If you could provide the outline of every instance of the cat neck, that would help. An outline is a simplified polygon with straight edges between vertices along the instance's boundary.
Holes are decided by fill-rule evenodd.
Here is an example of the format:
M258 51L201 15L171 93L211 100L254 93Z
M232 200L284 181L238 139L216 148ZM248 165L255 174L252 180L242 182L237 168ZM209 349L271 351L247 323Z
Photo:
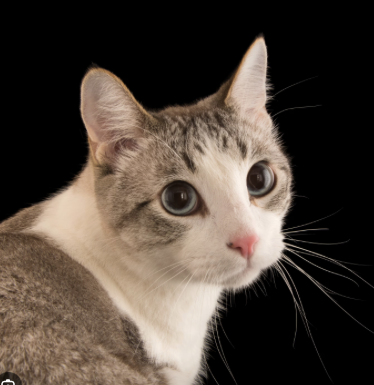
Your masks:
M165 278L165 269L150 271L145 265L143 274L132 268L132 258L119 236L115 231L105 224L97 208L94 190L94 178L92 168L90 163L70 187L46 202L44 211L31 231L44 234L52 240L71 257L87 268L96 278L107 292L120 312L131 318L138 327L148 354L159 363L166 363L183 373L190 373L191 379L195 376L200 364L201 356L209 320L215 312L222 289L216 286L194 282L188 277L181 279Z

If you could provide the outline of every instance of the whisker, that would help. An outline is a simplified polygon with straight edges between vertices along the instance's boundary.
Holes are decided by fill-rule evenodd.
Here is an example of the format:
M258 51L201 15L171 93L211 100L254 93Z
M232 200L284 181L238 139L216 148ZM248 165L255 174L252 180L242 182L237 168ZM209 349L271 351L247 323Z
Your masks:
M280 266L276 263L276 264L274 267L279 273L285 282L287 287L290 292L294 303L295 311L295 332L293 342L293 346L295 346L295 342L297 333L297 324L298 326L297 319L297 311L299 311L303 322L305 322L303 316L300 311L299 306L296 300L288 280Z
M203 354L204 358L207 368L212 376L217 385L219 385L218 381L217 381L212 372L210 368L206 359L205 353L203 350Z
M289 108L282 110L271 117L274 119L278 114L282 113L286 111L298 109L310 108L319 107L323 105L314 105L312 106L304 106Z
M308 199L311 199L308 197L299 195L293 194L294 197L300 197Z
M156 271L153 272L144 278L147 279L151 277L151 276L155 274L172 266L179 265L184 263L184 261L178 261L176 262L171 264ZM165 273L166 275L167 273L167 272ZM162 274L161 278L163 276ZM170 270L167 271L169 272Z
M358 286L360 285L355 281L350 278L338 273L333 272L329 270L323 268L317 265L305 258L299 255L299 254L292 250L286 248L286 249L295 255L304 260L308 263L320 269L335 275L340 276L349 280L353 282ZM360 300L359 299L348 297L333 291L324 286L330 292L343 297L356 300Z
M226 338L232 347L235 349L234 345L232 344L225 331L222 324L220 317L218 317L218 319L219 321L224 334L226 337Z
M171 271L179 267L181 266L179 265L185 265L184 261L182 262L181 260L181 263L175 264L170 265L173 266L161 275L155 280L153 282L149 287L150 288L152 288L155 284L157 282L164 276L168 274ZM152 274L148 276L152 276Z
M257 280L256 283L258 286L260 290L264 295L265 296L267 296L266 290L264 285L262 281L261 280ZM261 286L262 284L262 288Z
M117 240L122 238L120 236L116 236L111 238L106 239L103 245L101 245L101 247L96 248L97 251L101 251L105 249L110 245L116 241Z
M295 242L304 243L312 244L323 245L339 245L348 243L350 240L343 241L339 242L331 243L326 243L312 242L308 241L300 240L295 239L288 236L285 236L289 239Z
M322 259L324 259L331 262L336 264L352 273L353 274L364 282L369 286L374 289L374 286L365 280L355 272L336 260L330 258L318 253L312 251L307 249L305 249L295 245L288 244L288 246L301 250L305 253L308 253L309 255L313 255Z
M247 291L248 289L246 286L244 289L245 299L246 297L245 306L246 308L248 301ZM227 311L226 314L227 316Z
M204 279L202 285L198 288L203 287L203 294L200 309L200 320L201 320L203 308L205 301L206 286L205 283L208 279L210 272L212 269L212 265L207 271L204 277ZM196 298L196 302L197 304L198 297L197 295Z
M257 293L256 288L257 283L255 280L251 286L251 287L255 293L256 297L260 298L259 297Z
M319 288L329 299L333 301L334 305L335 304L351 318L356 321L356 322L367 330L374 335L374 331L371 330L360 322L348 312L337 302L324 290L323 291L322 285L307 273L292 261L292 260L285 256L284 258L286 263L287 263L301 272Z
M298 233L310 231L325 231L330 229L328 228L317 228L315 229L306 229L294 231L284 231L281 233L285 234Z
M311 332L307 321L306 326L307 330L310 337L313 345L315 349L321 363L327 375L331 382L332 382L332 380L325 366L318 350ZM292 281L293 283L293 281L288 271L284 265L283 265L280 260L279 262L283 267ZM282 255L285 260L286 263L287 261L287 257L283 255ZM295 289L296 291L296 287L294 283Z
M344 261L343 261L329 257L323 255L319 256L315 256L315 255L311 253L313 252L306 249L301 249L306 251L300 251L300 253L308 255L317 257L338 265L341 266L339 263L344 264L346 264L358 266L373 266L371 265L364 264L360 264ZM298 246L285 242L284 243L291 247L295 247L296 248Z
M276 286L275 275L273 269L271 268L268 270L270 271L272 280L276 288Z
M140 126L136 126L137 128L141 129L154 137L168 148L181 160L183 161L183 160L179 154L178 155L174 149L173 149L164 141L155 134L152 132Z
M188 269L188 267L185 267L176 274L172 277L165 281L155 288L151 290L146 293L145 294L139 301L141 301L147 296L151 293L159 288L174 278L180 274L184 271Z
M308 78L293 84L284 88L276 93L272 96L271 97L272 99L279 94L284 91L292 87L305 82L316 78L319 76L314 76L309 78Z
M293 227L286 229L284 230L290 230L306 226L310 224L316 223L323 220L328 218L336 214L342 210L342 208L340 208L340 209L333 213L327 216L317 220L310 222L309 222L305 224Z
M279 267L283 274L282 276L286 282L289 282L284 274L285 271L288 277L289 277L296 292L297 297L299 300L300 304L298 304L295 297L294 298L297 305L304 324L309 335L309 329L307 324L305 323L309 323L308 319L307 319L305 310L302 303L301 298L299 294L295 284L292 278L287 270L279 260ZM292 288L291 285L289 288L293 294Z
M174 305L173 309L175 308L177 304L183 293L187 287L192 278L193 278L194 274L193 272L190 277L182 291L179 295Z
M215 329L213 327L213 335L216 345L218 351L221 358L230 374L234 381L236 385L237 385L237 383L233 374L231 371L225 356L223 350L220 340L218 332L217 323L217 308L216 311L214 314L214 321ZM219 346L217 345L217 341L214 334L214 329L215 331L216 330L218 342L219 342Z

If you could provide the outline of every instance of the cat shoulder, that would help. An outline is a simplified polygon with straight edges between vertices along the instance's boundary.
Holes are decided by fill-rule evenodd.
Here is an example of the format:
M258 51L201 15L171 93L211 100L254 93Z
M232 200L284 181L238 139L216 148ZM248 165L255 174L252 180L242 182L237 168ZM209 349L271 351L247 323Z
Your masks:
M42 210L41 204L22 211L0 225L0 372L10 371L16 373L27 383L34 383L37 379L42 383L66 384L72 382L76 383L141 384L165 384L160 368L147 357L136 325L129 319L120 314L105 291L89 271L47 240L35 234L25 232L40 214Z

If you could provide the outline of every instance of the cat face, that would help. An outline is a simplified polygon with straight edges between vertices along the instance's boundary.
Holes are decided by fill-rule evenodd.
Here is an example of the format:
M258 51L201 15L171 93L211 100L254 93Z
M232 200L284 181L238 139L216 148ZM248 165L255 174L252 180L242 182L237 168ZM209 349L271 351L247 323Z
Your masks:
M191 106L167 108L156 112L145 112L118 78L104 70L92 69L85 77L82 87L82 115L88 131L92 162L95 168L95 191L97 202L103 221L118 234L123 244L124 252L123 263L138 273L146 275L156 271L163 271L172 279L179 281L188 279L233 289L244 287L258 277L261 272L279 259L283 248L282 221L291 201L291 174L288 161L282 150L276 131L265 108L266 96L266 48L262 39L258 39L251 47L233 78L223 85L216 94Z

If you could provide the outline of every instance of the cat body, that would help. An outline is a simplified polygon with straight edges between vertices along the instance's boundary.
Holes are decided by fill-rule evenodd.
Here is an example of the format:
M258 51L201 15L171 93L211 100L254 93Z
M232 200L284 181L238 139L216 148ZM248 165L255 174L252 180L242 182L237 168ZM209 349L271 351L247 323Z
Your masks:
M282 223L291 201L291 171L271 119L266 111L266 49L263 39L259 38L253 43L235 74L217 93L190 106L169 108L155 112L144 111L119 79L105 70L94 68L88 72L82 83L82 117L87 129L90 152L87 164L70 186L46 201L23 211L0 225L1 288L0 371L14 371L28 384L46 383L63 384L69 381L98 384L164 384L187 385L195 383L203 373L209 330L220 307L219 299L224 290L239 290L251 283L280 258L283 248Z
M10 371L19 375L24 384L56 384L79 383L96 384L115 383L121 378L123 384L166 384L162 376L157 374L158 369L148 359L143 348L137 328L131 321L119 313L106 293L89 271L43 237L23 232L24 225L29 226L41 211L41 207L35 206L21 212L16 216L1 225L0 247L1 251L1 285L0 372ZM136 349L137 353L134 358L132 352Z

